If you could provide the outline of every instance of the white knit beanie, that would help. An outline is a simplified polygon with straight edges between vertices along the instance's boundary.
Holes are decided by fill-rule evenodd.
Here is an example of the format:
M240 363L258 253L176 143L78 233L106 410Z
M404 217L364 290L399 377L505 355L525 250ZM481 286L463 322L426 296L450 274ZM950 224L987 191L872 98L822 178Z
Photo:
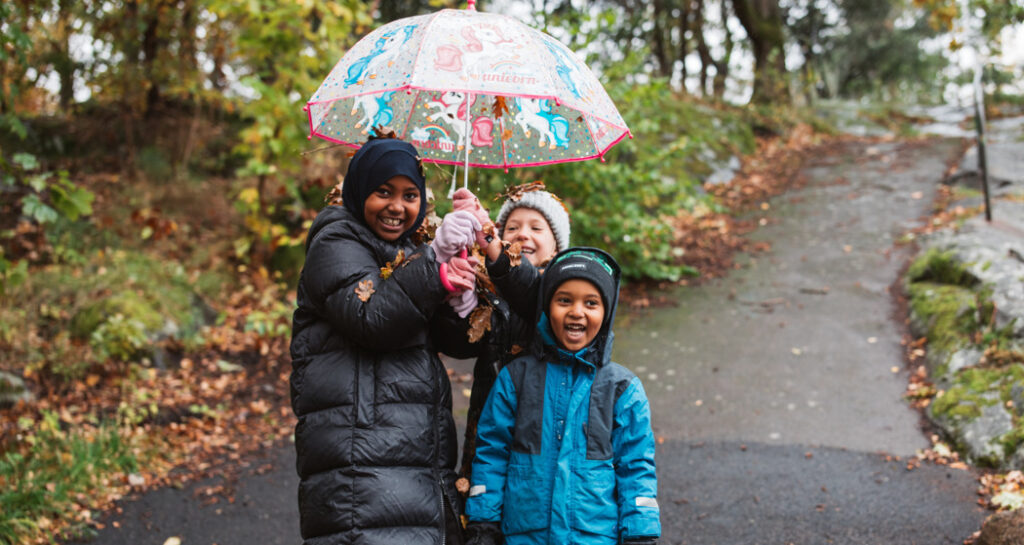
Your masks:
M566 249L570 246L570 227L568 210L560 199L547 191L537 190L522 193L518 200L508 199L504 202L498 214L496 222L500 227L499 236L503 236L505 223L509 215L517 208L524 207L535 210L544 216L550 227L556 242L556 253Z

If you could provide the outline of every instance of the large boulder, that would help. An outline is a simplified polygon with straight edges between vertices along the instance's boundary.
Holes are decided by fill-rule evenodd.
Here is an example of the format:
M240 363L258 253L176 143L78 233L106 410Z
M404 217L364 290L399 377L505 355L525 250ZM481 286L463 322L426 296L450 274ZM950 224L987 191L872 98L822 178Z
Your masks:
M975 545L1019 545L1024 544L1024 508L1012 511L997 512L990 516L983 524L979 538Z

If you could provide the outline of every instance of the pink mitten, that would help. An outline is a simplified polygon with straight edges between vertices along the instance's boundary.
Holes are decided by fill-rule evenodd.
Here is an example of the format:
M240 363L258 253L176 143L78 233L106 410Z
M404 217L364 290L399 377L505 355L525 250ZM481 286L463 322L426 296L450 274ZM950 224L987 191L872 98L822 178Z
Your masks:
M460 293L456 292L449 297L448 302L458 314L462 318L466 317L477 305L477 300L475 292L475 269L478 262L476 258L472 257L467 258L464 250L460 257L453 257L447 264L448 277L453 286L458 285L468 285L469 287Z
M460 257L453 257L446 263L440 264L440 274L442 283L449 292L456 293L473 290L475 286L475 268L478 262L476 258L466 258L467 253L465 249L461 249Z
M476 219L481 223L481 230L476 233L476 241L481 247L485 247L490 241L489 237L497 233L486 209L483 208L479 201L472 192L465 188L460 188L453 194L453 209L459 211L467 211L473 214Z
M452 211L443 218L441 225L437 228L434 239L431 243L431 247L434 251L436 262L441 263L447 262L461 250L470 246L476 241L476 234L481 228L480 223L473 214L467 211Z
M456 312L460 318L466 318L478 304L477 294L476 296L475 290L470 289L465 291L460 294L454 294L448 298L448 302Z

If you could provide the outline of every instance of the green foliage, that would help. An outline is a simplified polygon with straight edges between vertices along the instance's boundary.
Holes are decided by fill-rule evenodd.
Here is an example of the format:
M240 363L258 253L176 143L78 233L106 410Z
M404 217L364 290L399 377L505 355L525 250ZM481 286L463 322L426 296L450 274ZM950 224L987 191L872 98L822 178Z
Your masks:
M71 533L83 533L91 517L79 518L86 507L80 504L81 498L100 494L108 490L110 475L138 471L139 461L132 436L122 436L119 427L111 423L80 425L65 428L55 412L44 411L38 420L23 418L19 423L17 447L7 451L0 458L0 543L52 542L58 538L49 527L52 520L62 517L72 523Z
M979 328L979 322L977 297L972 290L958 286L921 281L909 284L910 305L916 315L926 323L929 350L939 350L949 355L960 347L971 345L971 334Z
M124 362L137 358L143 351L147 344L146 330L145 326L140 320L128 318L121 314L116 314L110 317L92 332L90 343L100 356L106 359L112 359Z
M955 258L953 252L943 252L935 248L931 248L914 260L907 271L906 276L910 282L917 282L926 281L957 286L970 287L975 285L977 281Z
M608 88L634 135L611 148L604 162L594 160L546 166L543 170L526 169L513 173L519 179L511 183L507 176L478 172L482 199L501 193L507 184L542 179L549 189L565 201L570 211L573 244L598 246L609 250L619 260L627 277L677 280L696 271L681 264L674 246L675 234L670 220L684 210L714 206L701 188L699 177L711 173L710 161L723 160L730 155L750 152L754 145L753 134L742 116L728 109L716 109L672 93L664 81L656 81L645 85L633 85L623 82L610 84ZM488 206L495 210L502 203L496 202Z
M300 200L298 186L303 159L301 153L308 126L302 106L355 38L353 31L359 26L369 26L365 3L354 0L335 1L279 2L271 0L257 0L241 3L228 0L210 0L208 8L222 21L232 21L235 60L250 74L241 81L257 98L250 100L239 100L237 105L241 114L251 124L242 130L236 150L248 158L239 174L258 178L255 198L243 191L239 197L246 210L248 235L236 245L240 254L254 254L264 260L269 254L265 249L268 245L291 241L280 237L287 231L272 219L276 211L271 194L285 196L285 204Z
M77 381L93 366L108 358L132 365L142 363L155 339L170 333L185 343L197 333L204 318L193 288L207 281L189 274L178 264L132 252L94 252L81 264L60 264L38 269L20 286L9 291L5 304L0 310L0 364L23 366L28 373L54 377L65 382Z
M0 167L5 167L0 179L0 187L14 195L11 208L19 210L23 217L40 225L47 227L48 231L60 221L74 222L85 216L92 215L92 206L95 196L92 192L72 182L67 171L63 170L55 172L41 171L39 160L32 154L21 152L12 155L9 162L0 155ZM22 260L12 261L5 255L3 248L14 235L13 231L0 232L0 298L10 289L23 282L27 273L27 262Z

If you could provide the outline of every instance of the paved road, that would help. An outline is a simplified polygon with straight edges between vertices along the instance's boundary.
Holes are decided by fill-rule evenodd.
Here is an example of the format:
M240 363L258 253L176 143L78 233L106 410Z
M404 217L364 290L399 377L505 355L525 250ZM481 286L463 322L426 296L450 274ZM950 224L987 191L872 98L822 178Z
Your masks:
M958 544L979 527L986 513L975 506L975 474L929 464L908 472L905 459L929 443L920 429L918 415L900 400L906 380L899 343L901 332L888 291L908 253L894 246L894 239L927 213L945 165L958 148L953 141L937 141L926 145L850 144L841 155L822 156L804 170L807 185L771 201L770 220L755 236L772 244L772 250L724 280L680 292L680 307L622 316L617 328L615 359L637 370L651 396L656 433L664 439L657 452L664 535L661 543L714 545L749 544ZM180 536L184 545L298 544L294 456L288 444L267 454L274 470L244 477L237 483L235 503L202 506L191 488L154 491L122 506L124 512L113 517L94 543L160 545L170 536ZM455 397L464 409L463 385L456 385Z
M956 157L956 142L940 141L922 145L850 143L838 155L821 155L803 169L807 185L770 201L769 224L753 235L772 244L772 250L722 281L682 292L679 308L658 310L617 329L615 358L637 369L651 397L655 432L666 439L657 456L666 544L958 544L977 529L986 514L975 505L976 476L971 472L928 465L908 472L906 459L929 444L920 427L919 415L901 400L907 378L903 366L900 324L894 321L894 303L889 291L910 251L893 243L929 211L946 163Z

